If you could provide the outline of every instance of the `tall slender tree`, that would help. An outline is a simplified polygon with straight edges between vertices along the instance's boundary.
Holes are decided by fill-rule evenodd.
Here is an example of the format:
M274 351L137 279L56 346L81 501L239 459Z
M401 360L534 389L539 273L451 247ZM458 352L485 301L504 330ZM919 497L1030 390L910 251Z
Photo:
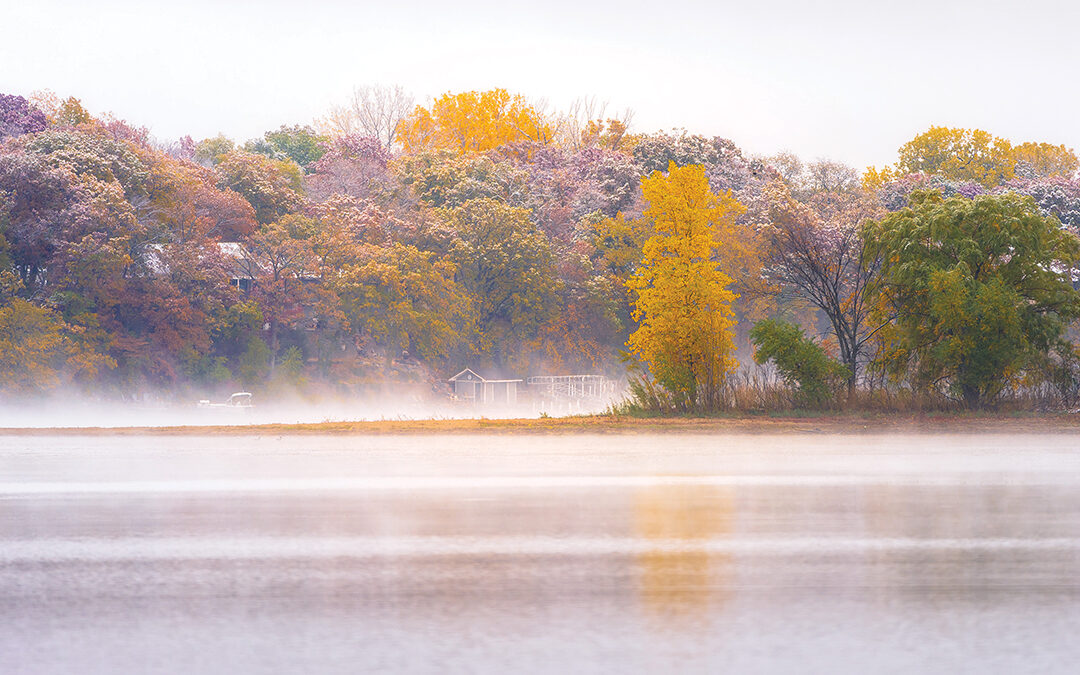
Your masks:
M644 197L649 205L643 215L654 224L655 234L645 242L642 263L627 284L636 295L633 317L640 324L627 343L630 351L647 364L652 376L669 392L677 408L719 408L725 378L736 366L734 355L734 317L731 306L737 296L727 288L733 280L721 271L714 257L722 243L717 236L726 224L732 224L744 208L727 193L719 196L710 191L703 166L678 167L671 162L667 176L657 172L643 182Z

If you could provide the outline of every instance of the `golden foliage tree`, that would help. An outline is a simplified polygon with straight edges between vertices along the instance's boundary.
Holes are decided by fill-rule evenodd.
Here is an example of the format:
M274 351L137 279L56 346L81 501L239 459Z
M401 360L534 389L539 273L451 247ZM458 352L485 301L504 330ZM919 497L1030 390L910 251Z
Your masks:
M53 310L36 306L23 299L13 298L9 302L0 306L0 391L10 394L29 395L45 393L59 386L63 378L95 377L101 370L114 368L117 364L111 357L94 349L83 328L68 324Z
M1014 145L1008 140L979 129L970 129L933 126L902 146L895 167L868 168L861 179L866 189L876 189L897 178L913 173L937 175L949 180L977 182L988 188L996 187L1014 178L1047 178L1055 176L1071 178L1080 166L1080 162L1073 150L1063 145L1030 142Z
M590 241L597 263L607 272L624 281L639 264L644 244L652 234L652 225L644 218L627 220L621 211L613 218L605 218L593 224L590 231Z
M671 397L673 405L682 409L718 407L724 378L737 366L734 357L734 316L730 306L737 296L727 288L733 280L720 270L714 256L722 243L719 234L728 229L745 209L728 194L717 195L711 192L702 165L678 167L671 163L667 177L657 172L641 183L648 206L643 215L654 224L655 233L644 245L642 264L627 283L636 296L633 318L640 324L627 343L629 350L647 365L653 377Z
M1022 177L1048 177L1059 176L1070 179L1080 167L1080 162L1073 150L1063 145L1054 145L1047 143L1039 143L1029 142L1018 145L1013 148L1013 157L1016 164L1015 170L1018 176L1027 175Z
M900 174L917 173L939 174L949 179L978 182L987 187L992 187L1013 178L1014 164L1012 146L1008 140L994 136L983 130L931 126L929 130L917 136L900 148L897 168Z
M9 304L0 308L0 379L4 380L4 389L25 392L42 391L54 388L59 383L59 369L63 361L63 348L62 321L50 310L36 307L22 299L13 299Z
M418 105L411 116L402 122L397 136L406 152L416 152L427 149L451 149L463 154L469 151L486 151L516 141L550 142L554 132L553 128L540 112L520 95L512 95L504 89L498 89L482 92L473 91L454 94L448 93L435 100L430 109Z

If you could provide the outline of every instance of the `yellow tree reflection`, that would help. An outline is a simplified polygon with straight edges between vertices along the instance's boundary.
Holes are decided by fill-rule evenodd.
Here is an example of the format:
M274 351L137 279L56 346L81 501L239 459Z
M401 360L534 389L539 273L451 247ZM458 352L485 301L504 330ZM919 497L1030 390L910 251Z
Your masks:
M639 537L658 544L655 549L647 550L638 556L643 604L651 612L668 616L696 616L703 614L717 588L723 585L722 571L728 564L729 555L711 555L704 546L708 540L731 532L735 501L730 488L704 485L659 485L644 489L635 494L634 509L635 529Z

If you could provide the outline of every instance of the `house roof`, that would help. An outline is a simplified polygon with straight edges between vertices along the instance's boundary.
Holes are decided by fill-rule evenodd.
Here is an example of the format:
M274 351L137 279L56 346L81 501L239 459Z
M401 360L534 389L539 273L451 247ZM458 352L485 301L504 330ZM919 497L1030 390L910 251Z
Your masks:
M474 371L468 368L467 368L447 380L451 382L455 382L460 380L484 382L489 383L503 383L522 382L522 379L486 379L479 375Z
M226 256L237 259L242 259L247 256L247 252L242 243L236 242L218 242L217 245L221 253Z
M450 383L459 380L485 381L485 379L470 369L466 368L449 379Z
M233 278L245 279L252 280L254 268L264 269L262 265L251 259L244 245L238 242L218 242L217 244L219 251L227 260L231 268L230 273Z

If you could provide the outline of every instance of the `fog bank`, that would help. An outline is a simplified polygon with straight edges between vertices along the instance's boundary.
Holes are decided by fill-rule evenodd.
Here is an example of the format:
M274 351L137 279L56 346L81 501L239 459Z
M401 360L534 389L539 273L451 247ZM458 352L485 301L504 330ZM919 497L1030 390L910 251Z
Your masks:
M212 407L201 407L196 403L154 405L74 398L41 400L30 403L0 403L0 428L100 428L186 426L229 426L403 420L538 418L542 416L560 417L570 414L599 413L606 409L612 401L559 410L544 409L535 403L494 406L473 405L448 400L419 402L414 400L381 397L377 400L361 399L346 399L314 401L297 400L262 402L256 400L252 407L229 407L217 403Z

